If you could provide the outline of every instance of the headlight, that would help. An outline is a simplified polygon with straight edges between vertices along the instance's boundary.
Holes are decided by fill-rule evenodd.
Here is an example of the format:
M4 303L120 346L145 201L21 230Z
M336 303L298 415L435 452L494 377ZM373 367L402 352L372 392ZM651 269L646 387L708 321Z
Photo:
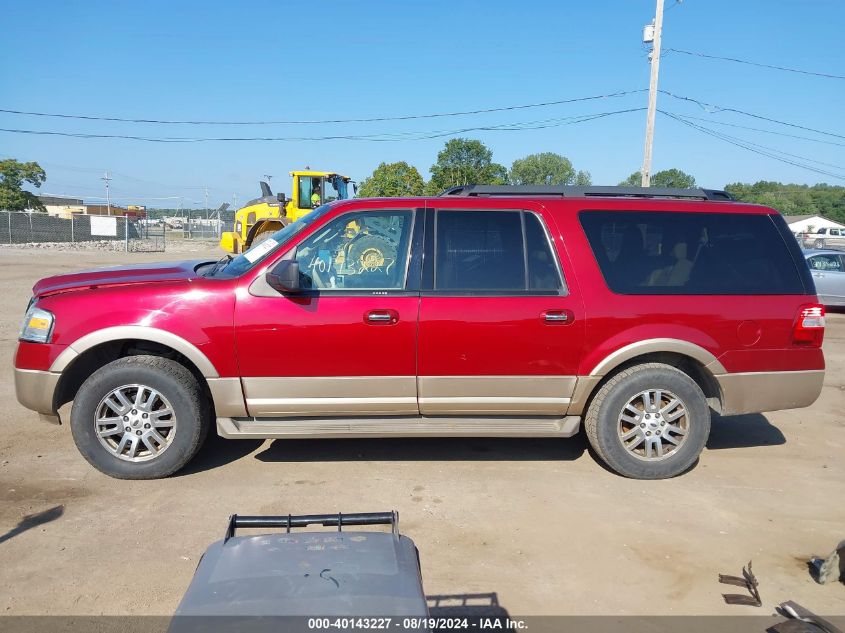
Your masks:
M54 318L53 314L37 307L31 303L26 313L19 338L24 341L43 343L48 342L54 325Z

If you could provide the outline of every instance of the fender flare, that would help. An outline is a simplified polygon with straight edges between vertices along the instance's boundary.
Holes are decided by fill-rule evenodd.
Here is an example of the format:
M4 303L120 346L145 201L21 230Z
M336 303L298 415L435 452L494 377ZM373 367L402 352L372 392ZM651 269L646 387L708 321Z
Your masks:
M635 342L618 349L607 356L593 368L589 375L599 377L606 375L622 364L636 357L652 353L675 353L692 358L702 364L711 374L715 376L727 373L726 369L712 353L699 345L678 339L666 338L655 338Z
M213 364L201 350L191 343L183 338L166 330L144 326L114 326L95 331L81 337L69 345L55 360L50 368L51 372L61 373L81 354L94 347L108 342L128 339L149 341L161 344L171 348L188 358L199 370L205 378L218 378L219 374Z

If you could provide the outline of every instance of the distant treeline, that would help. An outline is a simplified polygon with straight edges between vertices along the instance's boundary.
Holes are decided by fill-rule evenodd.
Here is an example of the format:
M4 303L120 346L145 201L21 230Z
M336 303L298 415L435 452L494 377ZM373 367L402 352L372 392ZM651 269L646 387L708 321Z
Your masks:
M845 224L845 187L823 184L811 185L787 184L770 181L760 181L754 184L738 183L727 184L724 188L740 201L766 205L778 210L785 215L821 215L835 221Z
M724 188L740 201L761 204L775 208L785 215L821 215L845 224L845 187L822 184L813 185L789 184L771 181L760 181L756 183L730 183ZM155 219L180 215L185 216L188 212L193 217L205 217L205 210L167 209L155 209L147 208L148 218Z

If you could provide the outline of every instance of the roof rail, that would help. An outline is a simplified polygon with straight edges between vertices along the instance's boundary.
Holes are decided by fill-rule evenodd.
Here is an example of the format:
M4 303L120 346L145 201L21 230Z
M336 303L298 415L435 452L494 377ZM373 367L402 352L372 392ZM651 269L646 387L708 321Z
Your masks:
M465 185L449 188L439 196L450 197L544 196L567 197L621 197L698 199L716 201L729 201L734 199L727 191L704 189L657 188L645 187L600 186L520 185Z

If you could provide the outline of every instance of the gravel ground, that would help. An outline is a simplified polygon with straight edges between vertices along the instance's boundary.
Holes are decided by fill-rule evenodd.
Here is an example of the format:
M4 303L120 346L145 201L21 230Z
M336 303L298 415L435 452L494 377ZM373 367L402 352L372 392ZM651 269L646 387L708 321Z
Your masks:
M223 535L228 514L347 512L398 509L401 529L419 545L426 594L496 593L501 606L512 614L715 614L769 614L777 603L792 599L821 614L845 615L845 585L816 586L805 564L811 555L828 553L845 535L845 314L831 314L825 345L829 369L821 399L809 409L715 420L708 447L696 469L670 481L628 481L605 470L589 453L583 435L569 440L452 439L228 441L213 437L186 471L168 480L143 482L113 480L93 470L77 453L67 428L42 423L16 403L11 369L18 328L33 283L42 276L94 266L178 258L178 253L54 252L4 248L0 253L0 280L6 297L0 310L0 357L5 367L0 392L4 405L0 433L0 614L172 614L206 546ZM718 572L736 574L750 558L759 577L764 609L724 605L720 593L731 588L716 583ZM220 256L212 247L190 244L184 257ZM24 518L39 514L43 523Z

